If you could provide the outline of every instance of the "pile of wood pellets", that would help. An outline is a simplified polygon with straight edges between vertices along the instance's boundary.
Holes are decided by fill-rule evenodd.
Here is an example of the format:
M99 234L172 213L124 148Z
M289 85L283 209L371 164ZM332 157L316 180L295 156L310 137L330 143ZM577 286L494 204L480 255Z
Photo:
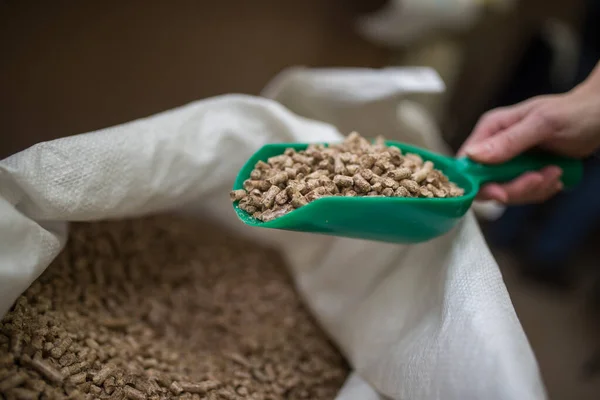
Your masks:
M259 161L251 173L250 178L244 182L244 189L235 190L230 193L231 201L238 202L238 207L260 221L267 222L282 216L319 198L327 196L419 197L432 198L458 197L464 195L464 191L451 181L440 171L436 169L431 161L425 161L418 155L409 153L404 154L396 147L386 145L384 138L378 137L373 144L354 131L346 139L343 143L326 146L318 144L311 144L304 150L297 152L291 148L287 149L284 154L269 158L267 162Z
M262 399L333 399L349 372L345 361L308 313L295 290L281 258L277 253L230 236L207 224L171 217L162 216L128 221L73 224L68 244L62 253L17 301L0 323L0 399L110 399L153 400L164 399L207 400Z

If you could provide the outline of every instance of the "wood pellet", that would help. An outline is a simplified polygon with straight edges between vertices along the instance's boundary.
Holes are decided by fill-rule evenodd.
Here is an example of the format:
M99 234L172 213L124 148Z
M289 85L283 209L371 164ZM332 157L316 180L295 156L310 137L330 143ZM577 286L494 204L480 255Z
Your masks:
M278 254L249 242L239 240L204 223L163 216L128 221L72 224L70 240L64 251L15 303L11 310L0 322L0 399L12 400L79 399L150 400L173 399L199 400L276 399L333 399L349 372L346 363L305 309Z
M386 146L384 138L380 137L371 143L354 131L340 144L323 145L311 143L306 150L297 152L291 148L287 149L284 154L272 157L266 161L259 161L241 189L230 192L230 198L241 209L260 221L269 222L322 197L333 196L408 197L441 198L462 196L465 191L452 182L440 171L436 169L431 161L424 161L419 155L408 153L403 155L399 148Z

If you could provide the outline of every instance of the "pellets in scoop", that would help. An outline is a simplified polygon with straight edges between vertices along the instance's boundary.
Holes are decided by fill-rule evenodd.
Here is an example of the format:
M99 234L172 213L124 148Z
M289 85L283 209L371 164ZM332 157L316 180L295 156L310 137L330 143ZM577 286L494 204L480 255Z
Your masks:
M170 399L194 400L281 399L333 400L349 372L345 361L303 306L279 254L250 242L239 240L205 223L165 216L123 221L72 224L70 240L61 254L16 302L0 323L0 399L12 400L77 399L155 400Z
M259 161L241 189L232 191L230 195L232 201L238 203L238 207L260 221L267 222L277 218L322 197L331 196L410 197L441 198L462 196L465 191L452 182L430 161L424 161L419 155L410 153L403 154L399 148L386 145L384 138L378 137L373 144L354 131L342 143L326 146L319 144L310 144L306 150L297 151L289 147L283 154L269 158L266 162Z

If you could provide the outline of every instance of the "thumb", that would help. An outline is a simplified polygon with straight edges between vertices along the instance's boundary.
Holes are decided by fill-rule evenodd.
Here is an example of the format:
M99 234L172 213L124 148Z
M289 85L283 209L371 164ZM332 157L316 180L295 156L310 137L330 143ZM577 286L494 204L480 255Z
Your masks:
M544 119L538 116L530 115L519 122L503 130L483 141L475 144L466 149L466 154L472 159L482 163L495 164L505 162L513 158L523 152L535 146L550 136L550 132Z

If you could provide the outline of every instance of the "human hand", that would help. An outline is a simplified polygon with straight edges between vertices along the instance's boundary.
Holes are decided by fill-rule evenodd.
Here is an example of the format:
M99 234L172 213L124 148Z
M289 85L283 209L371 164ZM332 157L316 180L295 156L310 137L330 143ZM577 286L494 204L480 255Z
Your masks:
M600 86L589 84L585 84L565 94L536 97L513 106L496 109L487 113L480 119L471 135L459 151L459 155L466 155L479 163L494 164L505 162L525 151L536 146L562 155L580 158L591 154L600 147ZM526 173L507 184L492 183L482 186L477 199L486 200L495 200L505 204L519 204L543 202L563 189L560 180L562 172L558 166L550 166L539 171Z

